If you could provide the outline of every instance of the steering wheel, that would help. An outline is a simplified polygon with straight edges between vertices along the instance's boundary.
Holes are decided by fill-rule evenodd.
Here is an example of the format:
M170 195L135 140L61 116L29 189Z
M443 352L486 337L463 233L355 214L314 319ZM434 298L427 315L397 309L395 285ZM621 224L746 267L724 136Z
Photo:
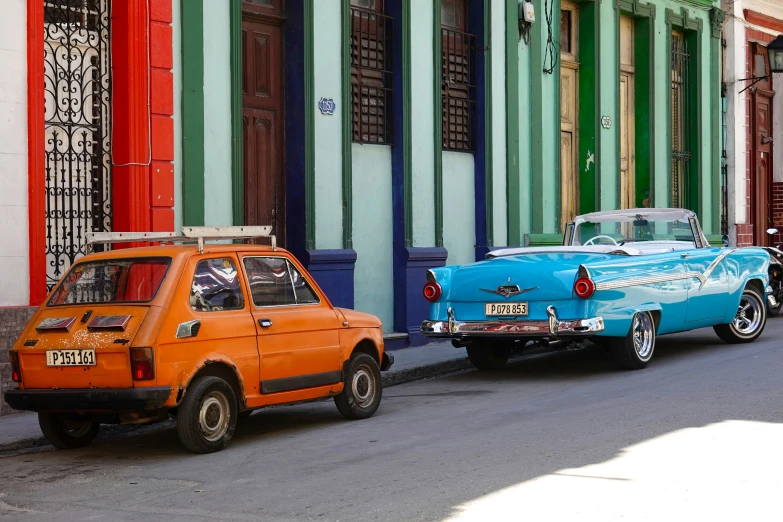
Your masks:
M595 240L600 238L607 239L612 242L615 246L619 246L619 245L612 237L605 235L598 235L591 238L584 243L585 246L590 245L595 245L594 242Z

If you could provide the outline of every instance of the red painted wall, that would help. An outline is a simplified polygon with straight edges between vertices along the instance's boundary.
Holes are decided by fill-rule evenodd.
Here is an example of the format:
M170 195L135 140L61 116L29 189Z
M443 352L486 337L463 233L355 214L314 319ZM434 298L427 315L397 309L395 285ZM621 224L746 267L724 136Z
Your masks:
M112 0L111 37L112 63L112 162L113 231L173 231L174 223L174 156L172 27L172 0ZM46 287L45 227L44 116L44 46L43 39L44 27L43 2L30 1L28 5L28 140L30 305L39 305L45 297Z
M172 22L172 0L149 0L148 4L134 0L114 0L112 15L113 90L112 99L114 113L113 130L113 231L173 231L174 223L173 161L174 157L173 89Z

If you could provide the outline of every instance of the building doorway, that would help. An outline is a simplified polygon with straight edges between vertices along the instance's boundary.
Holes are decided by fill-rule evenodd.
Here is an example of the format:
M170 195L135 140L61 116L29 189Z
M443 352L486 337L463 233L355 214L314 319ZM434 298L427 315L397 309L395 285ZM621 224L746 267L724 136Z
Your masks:
M751 154L751 219L753 224L755 245L764 246L769 245L769 236L765 231L772 226L771 197L772 171L772 102L774 94L770 80L765 80L752 87L750 96L751 108L750 116L751 120L750 136ZM751 42L752 62L757 72L768 71L768 57L765 45Z
M576 4L563 0L561 7L561 35L560 39L561 51L561 101L560 105L561 121L560 153L561 163L560 195L561 201L560 224L562 228L578 214L579 208L579 185L577 153L578 149L578 73L579 69L578 54L578 12Z
M284 21L283 0L253 0L242 2L242 94L243 116L243 206L243 224L248 225L271 225L279 245L285 246L284 106L283 57Z
M636 208L635 183L636 170L635 165L635 75L634 19L626 16L620 16L620 200L621 208Z

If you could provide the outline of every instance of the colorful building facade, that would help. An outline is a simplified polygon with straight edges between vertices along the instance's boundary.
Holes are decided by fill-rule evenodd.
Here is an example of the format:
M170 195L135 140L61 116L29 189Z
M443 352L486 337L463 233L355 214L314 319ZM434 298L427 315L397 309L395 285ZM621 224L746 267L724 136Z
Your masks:
M273 224L286 247L303 259L335 303L375 313L382 318L390 339L405 343L422 342L416 331L427 310L420 293L428 267L474 261L496 246L550 243L576 213L633 206L682 206L697 210L708 233L721 233L720 32L724 14L712 0L666 1L534 1L535 22L521 21L518 0L258 0L225 2L182 2L174 21L181 29L181 85L183 114L175 168L182 168L182 200L174 204L178 224Z

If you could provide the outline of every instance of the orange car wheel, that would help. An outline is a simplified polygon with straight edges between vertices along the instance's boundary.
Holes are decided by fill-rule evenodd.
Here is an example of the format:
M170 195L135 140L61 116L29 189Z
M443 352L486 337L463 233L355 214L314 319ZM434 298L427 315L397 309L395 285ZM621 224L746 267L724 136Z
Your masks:
M334 398L337 408L343 416L349 419L364 419L372 416L377 410L380 404L382 396L382 384L380 370L375 360L370 356L364 353L357 353L352 356L347 366L347 370L344 374L344 390Z
M231 439L235 429L238 416L238 408L236 398L232 388L226 381L218 377L210 376L197 378L189 387L177 411L177 428L179 437L184 446L193 453L210 453L223 449Z

